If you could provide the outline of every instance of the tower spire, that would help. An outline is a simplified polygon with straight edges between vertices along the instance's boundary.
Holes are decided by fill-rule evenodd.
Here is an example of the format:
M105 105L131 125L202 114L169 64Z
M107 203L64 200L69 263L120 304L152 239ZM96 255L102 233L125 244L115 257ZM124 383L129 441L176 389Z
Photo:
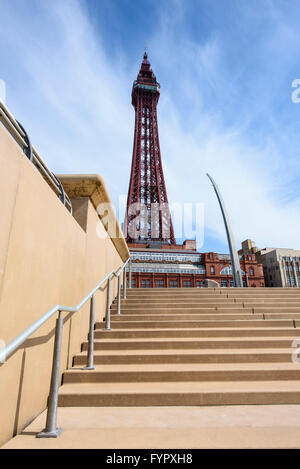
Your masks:
M127 207L125 223L125 235L128 242L147 241L159 241L176 244L170 212L162 166L159 139L157 117L157 105L160 95L160 86L151 68L146 50L137 78L133 83L132 94L132 104L135 109L135 127L131 174L127 202Z

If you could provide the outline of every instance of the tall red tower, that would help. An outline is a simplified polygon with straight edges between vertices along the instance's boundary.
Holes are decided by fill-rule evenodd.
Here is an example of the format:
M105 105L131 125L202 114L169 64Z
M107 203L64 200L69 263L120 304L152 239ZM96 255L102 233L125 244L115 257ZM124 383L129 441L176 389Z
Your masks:
M132 93L132 104L135 109L135 130L131 174L127 202L127 208L125 220L125 234L127 242L160 241L176 245L173 229L162 166L159 139L157 117L157 105L160 95L160 86L152 70L146 52L139 73L133 84Z

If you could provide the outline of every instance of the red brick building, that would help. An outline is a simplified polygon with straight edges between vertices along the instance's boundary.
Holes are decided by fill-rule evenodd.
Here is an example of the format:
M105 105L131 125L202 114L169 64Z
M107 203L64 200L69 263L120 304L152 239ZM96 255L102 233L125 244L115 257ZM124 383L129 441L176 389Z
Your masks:
M196 251L195 241L187 241L181 245L160 245L134 244L130 243L129 247L132 259L132 288L202 288L204 279L210 279L216 281L220 287L229 287L233 286L233 276L232 276L230 255L224 254L218 254L213 252L207 253L200 253ZM240 260L244 287L265 287L262 265L257 263L255 255L241 255Z

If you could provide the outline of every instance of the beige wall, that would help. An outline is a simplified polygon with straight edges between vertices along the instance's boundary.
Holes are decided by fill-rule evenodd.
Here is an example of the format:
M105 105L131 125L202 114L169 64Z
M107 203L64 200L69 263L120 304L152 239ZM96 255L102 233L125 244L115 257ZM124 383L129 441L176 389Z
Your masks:
M119 240L118 245L110 239L99 218L90 197L78 197L74 202L74 217L86 219L84 229L67 210L10 136L0 126L0 198L1 202L0 259L0 340L8 343L56 304L74 306L111 270L121 266L128 250L123 239ZM14 354L0 368L0 445L22 429L45 408L49 389L54 335L55 317L45 324ZM71 317L64 313L65 317L61 367L62 371L72 364L72 356L80 350L80 345L87 337L89 317L89 304ZM96 293L96 319L101 320L105 313L106 290Z

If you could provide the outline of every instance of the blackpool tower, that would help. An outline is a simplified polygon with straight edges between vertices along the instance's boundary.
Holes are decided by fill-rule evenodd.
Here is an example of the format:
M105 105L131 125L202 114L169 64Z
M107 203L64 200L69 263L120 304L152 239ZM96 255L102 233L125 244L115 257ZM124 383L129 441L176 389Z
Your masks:
M149 242L161 242L176 245L169 207L162 165L160 149L157 116L157 105L160 95L160 86L151 68L146 51L136 80L134 81L132 91L132 104L135 110L135 126L133 150L131 173L128 194L125 221L125 235L128 243Z

